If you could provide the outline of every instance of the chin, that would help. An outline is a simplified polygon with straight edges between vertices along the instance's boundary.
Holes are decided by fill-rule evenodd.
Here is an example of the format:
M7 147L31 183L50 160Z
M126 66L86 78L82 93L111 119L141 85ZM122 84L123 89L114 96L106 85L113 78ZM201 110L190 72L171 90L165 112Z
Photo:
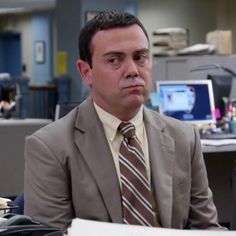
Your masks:
M125 103L131 108L137 109L139 107L144 104L144 98L142 97L143 98L129 99L130 100Z

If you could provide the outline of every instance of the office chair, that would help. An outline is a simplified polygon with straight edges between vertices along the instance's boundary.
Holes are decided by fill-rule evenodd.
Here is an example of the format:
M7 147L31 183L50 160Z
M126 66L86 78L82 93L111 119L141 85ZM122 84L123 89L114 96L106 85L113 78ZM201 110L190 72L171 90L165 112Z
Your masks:
M81 102L67 102L65 103L58 103L56 106L55 115L54 119L56 120L61 118L71 111L73 109L78 106Z
M10 210L10 212L2 216L7 219L4 223L0 225L0 235L3 236L3 235L10 236L62 236L64 235L62 230L58 228L51 227L44 225L43 225L39 222L34 221L30 216L24 215L24 194L22 191L15 199L13 202L18 207Z
M4 215L1 217L6 219L0 226L0 235L3 236L3 235L8 236L58 236L62 236L64 235L62 230L61 229L47 226L35 221L30 217L26 215L21 215L9 213Z
M233 197L232 210L231 219L230 226L230 230L236 230L236 166L235 166L232 173L232 185Z

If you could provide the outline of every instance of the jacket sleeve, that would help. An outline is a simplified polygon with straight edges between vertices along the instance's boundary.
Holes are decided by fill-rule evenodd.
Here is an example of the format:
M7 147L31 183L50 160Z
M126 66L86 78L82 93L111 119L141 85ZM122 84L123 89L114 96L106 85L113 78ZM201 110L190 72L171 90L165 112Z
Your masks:
M195 128L194 131L194 138L192 154L191 173L191 191L190 202L189 223L189 227L193 229L225 229L219 225L218 222L217 210L213 202L213 198L212 193L208 185L208 180L207 173L203 156L202 151L199 133Z
M24 210L25 214L30 216L35 220L45 225L66 229L69 225L73 216L72 202L69 189L71 185L70 184L69 175L67 172L66 167L59 162L53 152L42 139L34 134L34 135L27 137L25 147L25 170L24 187L25 205Z

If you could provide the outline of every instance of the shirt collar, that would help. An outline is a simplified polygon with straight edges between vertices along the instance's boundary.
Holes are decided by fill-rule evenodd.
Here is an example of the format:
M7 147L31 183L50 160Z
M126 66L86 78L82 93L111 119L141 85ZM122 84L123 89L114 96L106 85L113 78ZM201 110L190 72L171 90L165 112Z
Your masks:
M111 141L109 142L113 142L116 136L118 126L119 126L122 121L116 117L107 112L100 107L94 102L94 106L97 113L103 125L105 131L106 137ZM138 140L142 140L143 136L144 127L143 120L143 104L141 108L138 112L129 122L130 122L135 125L136 133Z

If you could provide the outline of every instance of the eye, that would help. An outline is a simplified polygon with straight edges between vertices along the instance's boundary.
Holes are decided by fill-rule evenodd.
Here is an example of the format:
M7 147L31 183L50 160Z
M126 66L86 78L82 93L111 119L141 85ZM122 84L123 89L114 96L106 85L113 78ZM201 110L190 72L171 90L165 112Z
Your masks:
M134 56L134 60L140 65L143 65L148 61L149 57L147 53L140 53Z
M120 66L122 62L122 57L115 55L116 56L111 56L105 59L107 60L105 60L106 64L107 64L111 66L116 68Z
M108 59L108 63L114 65L118 64L120 60L119 59L118 57L113 57Z

